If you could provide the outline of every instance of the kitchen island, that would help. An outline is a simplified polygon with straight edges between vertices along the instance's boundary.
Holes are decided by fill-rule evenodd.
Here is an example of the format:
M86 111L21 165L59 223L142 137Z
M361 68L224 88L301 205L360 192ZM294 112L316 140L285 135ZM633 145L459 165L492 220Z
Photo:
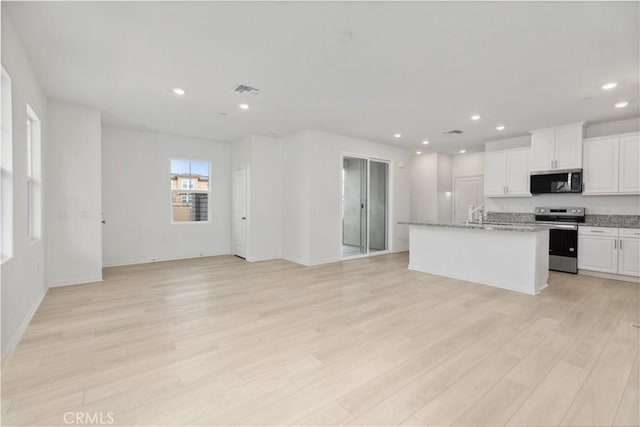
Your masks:
M410 226L410 238L409 269L534 295L547 286L549 266L549 229L543 226L533 225L464 224L440 223L399 222Z

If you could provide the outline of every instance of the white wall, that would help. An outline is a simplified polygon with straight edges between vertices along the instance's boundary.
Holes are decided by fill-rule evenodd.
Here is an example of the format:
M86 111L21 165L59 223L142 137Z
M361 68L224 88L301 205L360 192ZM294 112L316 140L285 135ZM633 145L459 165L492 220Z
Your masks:
M217 255L230 253L231 224L231 146L226 143L141 131L103 127L103 204L105 224L103 238L104 244L103 253L105 266L122 265L155 261ZM171 220L170 163L171 158L207 161L211 163L209 222L173 224Z
M411 221L424 222L437 221L438 213L438 198L437 194L438 182L437 172L438 168L438 153L431 153L412 157L410 166L411 186Z
M309 237L309 264L317 264L341 260L341 171L342 167L341 158L343 153L391 161L390 168L390 180L391 196L389 230L390 234L389 238L390 252L408 251L408 226L398 225L397 221L408 220L410 215L410 175L406 167L410 162L409 151L401 148L313 130L307 130L300 133L301 140L308 143L308 177L309 181L308 194L309 221L307 230Z
M282 254L282 143L280 139L256 135L251 135L232 144L232 159L233 169L247 167L248 171L247 254L247 261L257 261L280 258Z
M586 127L585 132L585 138L590 138L602 136L640 131L640 117L636 117L623 120L614 121L608 122L596 123Z
M46 160L48 172L48 208L47 219L49 232L47 244L47 281L49 286L83 283L102 280L102 202L101 149L102 141L101 112L95 109L57 102L49 102L49 130L48 153Z
M484 175L484 152L475 152L477 153L460 154L452 156L452 177L462 177Z
M438 178L438 221L443 222L452 221L452 162L451 155L438 153L438 170L437 174Z
M283 139L282 257L304 265L312 265L341 260L341 184L342 154L376 158L382 160L390 160L390 179L391 197L389 225L390 232L389 241L390 251L395 252L408 250L408 228L397 224L398 221L409 219L410 209L410 177L407 167L409 163L409 151L400 148L313 130L306 130Z
M306 265L310 263L309 233L310 221L310 201L311 195L309 191L310 174L309 169L309 155L310 135L304 132L282 139L282 230L281 245L283 258L300 264Z
M26 178L27 174L26 125L26 105L29 104L41 121L42 131L42 155L45 159L49 152L48 141L48 129L47 98L31 65L8 14L2 6L1 38L2 64L12 80L12 115L13 141L2 140L2 144L13 143L13 224L14 244L13 257L2 264L1 271L1 339L2 359L3 363L19 339L46 292L45 272L45 245L48 231L45 225L41 239L33 243L28 241ZM43 199L48 189L46 182L47 172L45 164L42 171L45 181L43 185Z
M411 160L411 220L419 222L446 222L451 221L452 209L452 199L451 195L452 187L452 156L441 153L432 153L430 154L413 156Z

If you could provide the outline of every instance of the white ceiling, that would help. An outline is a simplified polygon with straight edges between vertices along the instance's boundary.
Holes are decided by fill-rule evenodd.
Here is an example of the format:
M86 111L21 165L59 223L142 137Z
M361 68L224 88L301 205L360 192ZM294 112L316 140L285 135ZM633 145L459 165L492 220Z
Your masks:
M251 133L270 135L276 129L282 135L309 128L431 151L454 152L461 148L477 149L483 142L526 133L530 129L578 121L604 121L639 116L640 34L639 2L451 2L330 2L320 3L298 2L37 2L5 3L49 97L97 107L103 111L105 123L218 140L233 141ZM259 96L245 100L231 91L238 83L260 88ZM605 92L599 87L610 80L620 83L616 89ZM444 130L463 129L463 136L443 136ZM631 101L627 108L617 109L612 105L619 100ZM188 92L180 98L171 91L178 86ZM252 108L242 112L237 105L246 100ZM483 117L474 123L468 117L475 112ZM420 140L427 138L433 143L422 148ZM507 129L498 133L495 125L506 124ZM397 131L404 135L399 140L392 137ZM354 37L346 43L347 31Z

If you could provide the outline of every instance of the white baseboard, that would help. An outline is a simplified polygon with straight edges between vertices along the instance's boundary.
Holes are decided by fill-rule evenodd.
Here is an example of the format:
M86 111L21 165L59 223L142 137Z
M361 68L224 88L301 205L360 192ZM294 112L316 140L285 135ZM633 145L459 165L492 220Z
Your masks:
M25 331L32 319L43 300L46 294L46 290L37 298L36 303L29 311L27 317L26 315L19 327L13 335L10 340L1 356L1 364L3 367L5 363L9 358L13 352L17 344L22 337Z
M300 259L294 257L282 256L281 259L297 264L304 266L309 266L311 265L304 261L303 261Z
M245 259L249 262L259 262L275 260L282 259L284 258L278 256L274 256L272 257L258 257L256 258L252 257L248 257Z
M629 276L609 273L578 269L578 274L589 276L609 279L634 283L640 283L640 277Z
M209 257L217 256L234 255L227 251L226 253L214 253L198 255L181 257L173 258L137 259L121 260L106 262L103 263L103 268L114 267L128 266L132 265L145 264L150 264L160 262L175 261L193 259Z
M51 288L69 286L85 284L99 282L103 282L103 276L91 278L78 279L59 281L55 281L48 284L48 287Z

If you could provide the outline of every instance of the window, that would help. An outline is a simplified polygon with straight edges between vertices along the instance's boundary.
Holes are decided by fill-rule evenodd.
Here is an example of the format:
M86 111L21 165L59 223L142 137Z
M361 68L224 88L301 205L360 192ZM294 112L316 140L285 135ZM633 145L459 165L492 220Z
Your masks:
M185 160L177 160L171 159L171 166L170 174L171 182L171 200L172 218L173 222L201 222L208 221L208 207L210 184L209 186L210 166L208 162Z
M193 189L193 181L190 179L181 179L181 189L185 190L189 190Z
M11 80L3 67L1 71L0 88L1 108L0 121L1 132L0 163L1 168L0 183L0 212L1 216L0 225L0 238L1 258L3 262L9 259L13 256L13 150L12 127L12 103Z
M34 111L27 105L26 133L27 163L27 204L28 226L28 238L33 241L40 239L42 226L41 217L41 210L42 206L41 199L41 169L40 164L41 130L40 121Z

